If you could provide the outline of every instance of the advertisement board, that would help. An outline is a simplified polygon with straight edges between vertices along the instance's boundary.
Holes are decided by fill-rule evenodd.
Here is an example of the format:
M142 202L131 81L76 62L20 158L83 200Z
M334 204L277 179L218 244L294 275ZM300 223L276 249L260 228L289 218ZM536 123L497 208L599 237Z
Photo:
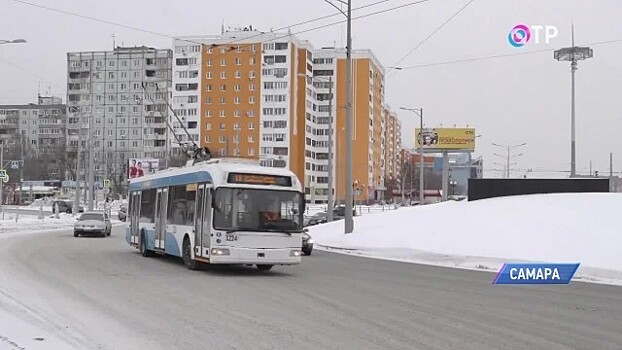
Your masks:
M423 128L423 149L433 151L460 150L473 151L475 147L475 128ZM415 145L418 150L421 146L421 129L417 128L415 131Z
M147 174L154 173L159 170L159 160L152 158L130 158L128 166L128 178L135 178L143 176Z

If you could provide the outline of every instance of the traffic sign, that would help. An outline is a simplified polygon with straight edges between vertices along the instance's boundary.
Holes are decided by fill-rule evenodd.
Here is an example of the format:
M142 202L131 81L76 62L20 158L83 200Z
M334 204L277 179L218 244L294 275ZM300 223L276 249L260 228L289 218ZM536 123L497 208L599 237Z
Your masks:
M14 169L18 169L19 167L19 161L11 161L11 168Z
M4 182L8 182L9 180L9 176L6 171L7 170L1 169L0 170L0 181Z
M105 188L109 188L111 187L110 184L110 180L108 179L104 179L104 186Z

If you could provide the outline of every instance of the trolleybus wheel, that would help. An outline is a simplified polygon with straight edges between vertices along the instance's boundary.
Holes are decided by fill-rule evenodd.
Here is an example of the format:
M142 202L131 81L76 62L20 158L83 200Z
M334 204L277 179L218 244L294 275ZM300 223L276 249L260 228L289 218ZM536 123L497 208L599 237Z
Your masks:
M192 254L191 250L192 248L190 244L190 239L186 235L183 242L182 255L183 261L185 266L189 269L192 270L196 270L199 268L199 264L196 260L192 260Z

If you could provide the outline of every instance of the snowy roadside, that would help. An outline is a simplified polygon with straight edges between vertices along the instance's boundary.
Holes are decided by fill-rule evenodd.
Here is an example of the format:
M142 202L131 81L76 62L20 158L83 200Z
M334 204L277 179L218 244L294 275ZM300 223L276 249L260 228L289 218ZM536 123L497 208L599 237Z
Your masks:
M72 336L65 334L66 329L57 329L40 313L17 300L10 295L21 295L21 291L8 291L0 284L0 350L33 350L42 349L49 350L82 349L82 345L72 345ZM39 234L72 229L77 218L69 214L61 213L58 218L48 213L41 220L36 216L20 215L18 221L14 222L17 214L7 213L4 220L0 220L0 240L17 236ZM113 218L112 223L115 227L123 223Z
M596 283L622 285L622 257L617 250L622 242L616 215L622 210L622 194L557 194L508 197L471 202L451 202L421 207L403 208L378 215L355 217L355 231L351 234L343 235L343 221L309 227L318 249L345 254L381 259L474 270L497 272L505 262L580 262L581 266L573 280Z

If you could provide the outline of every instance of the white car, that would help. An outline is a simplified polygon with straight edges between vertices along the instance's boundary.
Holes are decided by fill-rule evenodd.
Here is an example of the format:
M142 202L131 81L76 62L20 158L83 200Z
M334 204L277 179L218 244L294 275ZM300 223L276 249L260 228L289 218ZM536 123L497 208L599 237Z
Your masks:
M111 223L110 218L108 214L104 212L85 212L76 220L78 220L74 225L74 237L77 237L81 235L92 235L96 234L105 237L111 235Z

